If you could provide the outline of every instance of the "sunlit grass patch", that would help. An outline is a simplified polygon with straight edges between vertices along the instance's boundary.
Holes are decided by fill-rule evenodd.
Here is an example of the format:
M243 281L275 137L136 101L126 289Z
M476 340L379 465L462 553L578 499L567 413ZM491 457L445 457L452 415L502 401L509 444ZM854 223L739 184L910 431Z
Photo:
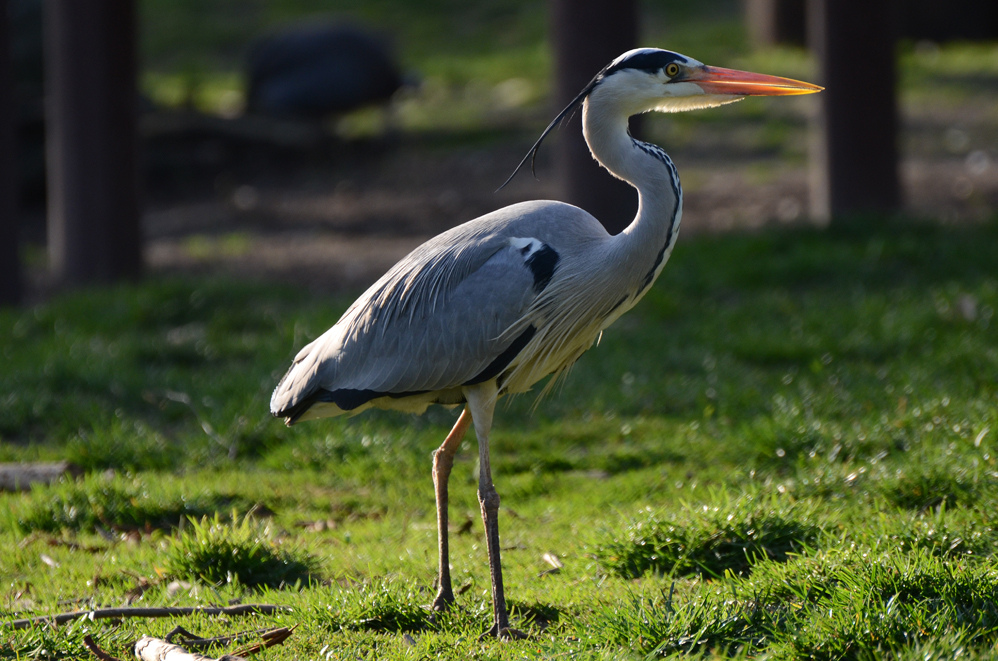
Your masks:
M821 528L812 511L800 505L769 498L742 497L719 505L703 505L700 509L689 507L671 519L664 513L649 508L627 523L624 539L613 535L597 547L597 554L600 564L609 571L624 578L633 578L651 572L680 576L695 574L718 577L730 572L737 575L746 573L757 563L767 560L784 561L789 555L802 552L819 542Z
M659 595L634 597L629 602L598 605L595 625L583 632L582 639L594 645L612 643L625 646L638 653L652 658L674 654L695 654L712 653L722 655L745 651L757 651L763 648L769 637L771 615L751 601L739 599L729 591L720 592L708 589L694 593L686 600L665 591Z
M993 599L998 579L993 562L983 561L953 565L932 554L891 549L882 552L839 550L794 559L787 563L764 563L750 577L692 585L651 596L643 595L624 602L599 604L597 623L580 633L592 645L615 643L644 654L665 655L676 653L756 654L764 651L774 659L813 658L823 659L874 658L886 653L896 654L937 644L942 640L965 647L972 657L986 652L995 643L998 608Z
M253 505L240 496L206 492L187 495L147 476L140 478L98 475L67 481L44 487L39 487L19 499L7 516L7 527L28 531L57 532L63 530L78 532L92 532L99 528L109 531L122 531L164 529L179 526L186 517L199 517L218 511L247 510Z
M916 553L931 555L946 559L965 561L989 558L998 550L998 533L990 521L983 519L978 510L960 508L949 510L942 506L930 511L911 511L890 509L874 514L861 510L863 519L841 529L843 543L875 553L891 552L907 554Z
M898 471L878 484L879 490L887 500L897 507L914 510L930 509L942 505L950 508L958 506L971 506L977 503L989 489L981 482L981 478L995 480L994 476L984 476L976 475L965 467L953 466L946 463L937 463L929 464L918 462Z
M326 598L316 606L321 610L316 615L325 628L334 630L388 632L414 632L436 627L431 621L432 612L427 607L434 596L427 590L405 581L387 579L364 583L351 583L346 586L334 584Z
M998 574L992 562L948 563L939 557L922 552L902 554L895 551L876 554L856 554L834 572L835 589L827 591L808 608L802 609L791 635L789 629L781 638L784 655L796 658L861 658L888 653L896 653L944 634L976 648L979 653L995 642L998 623L998 605L993 598L998 586Z
M0 659L21 661L32 660L46 661L60 659L75 659L86 658L90 656L85 650L83 639L88 634L104 649L130 649L134 644L135 638L128 630L112 629L95 631L94 623L82 619L59 626L41 625L10 632L4 630L0 640Z
M170 574L181 578L194 578L210 585L237 583L251 588L264 587L277 588L307 583L317 570L318 562L303 550L279 543L267 525L249 516L224 521L217 515L191 521L188 528L172 541L166 552L167 567Z

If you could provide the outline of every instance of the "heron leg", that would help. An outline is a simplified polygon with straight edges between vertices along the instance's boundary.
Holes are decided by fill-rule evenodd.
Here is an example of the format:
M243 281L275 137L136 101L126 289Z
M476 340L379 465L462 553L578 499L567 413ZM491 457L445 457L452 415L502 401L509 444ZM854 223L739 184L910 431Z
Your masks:
M465 393L478 440L480 457L478 494L486 534L491 580L494 611L494 624L486 634L505 640L527 637L524 633L510 628L503 587L498 520L500 498L492 482L489 447L489 437L498 391L494 380L466 388Z
M448 513L448 482L455 454L472 419L469 409L465 408L452 429L441 445L433 454L433 478L435 490L437 516L439 560L438 583L438 592L431 606L434 611L444 610L455 601L452 587L449 564Z

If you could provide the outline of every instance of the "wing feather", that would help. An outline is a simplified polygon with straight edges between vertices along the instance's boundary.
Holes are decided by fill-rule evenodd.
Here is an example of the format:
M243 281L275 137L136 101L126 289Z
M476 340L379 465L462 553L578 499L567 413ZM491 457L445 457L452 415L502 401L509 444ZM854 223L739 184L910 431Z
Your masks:
M271 409L274 414L284 416L318 391L350 390L394 394L434 391L459 387L484 370L515 338L505 339L504 331L522 317L535 297L534 278L518 250L501 234L465 236L459 243L445 234L417 249L388 272L349 308L333 327L302 350L272 396Z
M462 385L502 367L510 392L525 389L551 360L537 361L533 354L552 350L544 345L554 339L547 326L558 317L554 291L564 291L573 269L566 263L589 263L609 236L591 215L573 206L548 200L515 204L451 229L417 248L385 274L349 307L337 323L300 352L272 396L271 411L289 421L344 413L336 399L348 406L358 401L389 405L397 398L414 403L413 410L433 402L460 403Z

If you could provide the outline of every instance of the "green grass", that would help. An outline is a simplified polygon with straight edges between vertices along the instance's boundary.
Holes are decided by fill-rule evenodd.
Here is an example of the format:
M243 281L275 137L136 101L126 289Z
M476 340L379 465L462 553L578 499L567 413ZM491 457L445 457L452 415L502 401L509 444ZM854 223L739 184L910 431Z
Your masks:
M190 528L172 540L166 554L168 574L180 578L191 578L213 586L234 582L252 588L270 587L279 588L309 583L317 563L313 557L298 550L285 548L277 543L270 527L246 515L240 520L224 522L217 513L213 516L190 521Z
M67 294L29 310L0 312L0 458L6 461L70 458L87 470L85 478L0 497L0 620L100 605L189 605L261 600L288 605L292 612L235 623L205 617L77 623L55 630L39 627L0 635L0 659L78 658L86 633L121 658L141 633L164 634L178 623L203 636L267 625L299 624L293 637L265 658L640 658L692 653L769 655L775 658L988 657L998 642L998 536L993 515L998 507L998 344L994 343L998 277L993 258L998 223L959 228L877 220L828 231L790 230L683 240L659 283L637 309L619 321L536 410L530 394L500 406L493 438L493 470L503 501L501 520L507 590L515 625L533 634L527 643L478 642L492 609L476 495L474 440L463 444L451 483L452 563L459 608L434 618L423 608L433 597L435 538L430 458L455 413L435 408L422 417L376 413L285 428L266 413L269 392L298 347L333 323L350 300L317 298L301 290L248 283L168 280ZM565 566L553 573L543 554L556 554Z

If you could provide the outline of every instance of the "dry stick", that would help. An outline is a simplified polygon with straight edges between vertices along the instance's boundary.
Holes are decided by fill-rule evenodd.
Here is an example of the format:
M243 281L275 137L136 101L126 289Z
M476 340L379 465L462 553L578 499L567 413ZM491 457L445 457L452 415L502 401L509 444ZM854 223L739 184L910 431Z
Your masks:
M149 618L185 616L196 614L213 615L240 615L257 614L268 615L280 612L291 612L290 607L268 604L242 604L228 607L124 607L71 612L6 622L0 622L0 628L4 627L16 629L21 629L44 623L58 625L80 618L88 618L92 620L122 618Z
M228 644L230 636L221 636L210 639L206 639L198 636L187 630L181 625L177 625L171 631L167 633L164 639L167 642L173 644L182 644L189 648L196 646L209 646L216 643L223 644ZM180 636L186 637L178 642L174 640Z
M227 645L254 636L259 636L261 643L256 643L240 650L235 653L236 656L246 656L264 647L274 646L289 637L298 624L290 628L284 627L267 627L208 638L203 638L196 635L179 625L169 632L164 638L166 642L180 645L188 649L201 649L217 645Z
M245 661L244 656L252 654L264 649L281 643L291 635L293 629L283 627L263 633L261 642L243 648L231 654L224 655L216 660L185 649L169 642L144 635L135 645L134 652L137 657L143 661Z
M101 661L120 661L118 658L111 655L101 649L89 634L84 636L83 641L86 648Z
M259 651L282 643L289 637L297 626L297 624L290 628L284 627L276 628L261 634L261 642L252 644L236 650L232 655L236 657L244 657L254 654Z
M182 647L148 636L144 636L135 643L134 654L143 661L217 661L216 659L187 651ZM221 658L236 659L240 658L227 655Z
M256 631L261 633L261 642L247 646L231 654L224 655L216 660L191 652L175 644L148 636L143 636L135 645L134 652L142 661L244 661L244 657L264 649L281 643L289 637L297 626L290 628L282 627ZM88 633L83 640L85 647L100 661L122 661L102 650ZM213 639L196 638L199 644L215 642L224 637L220 637ZM192 636L194 635L178 626L170 635L177 633ZM240 634L227 637L231 640Z

